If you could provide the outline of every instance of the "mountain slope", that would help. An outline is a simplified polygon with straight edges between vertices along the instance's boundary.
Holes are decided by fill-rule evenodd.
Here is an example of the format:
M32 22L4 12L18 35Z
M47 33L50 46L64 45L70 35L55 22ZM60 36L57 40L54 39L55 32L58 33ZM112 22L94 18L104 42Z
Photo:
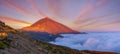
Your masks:
M43 54L45 53L41 52L38 50L39 46L38 46L32 41L27 37L16 30L8 26L1 22L0 23L0 32L2 29L2 32L4 32L8 34L8 36L6 37L3 38L5 39L0 39L1 42L3 42L7 43L8 41L9 47L8 48L2 49L0 50L0 54L38 54L42 53L40 54L44 53ZM0 36L0 38L1 38L1 37Z
M57 22L53 20L48 17L46 17L38 21L32 25L28 27L23 28L22 30L29 31L34 31L47 32L51 34L55 34L66 33L80 33L78 32L73 30L64 25Z

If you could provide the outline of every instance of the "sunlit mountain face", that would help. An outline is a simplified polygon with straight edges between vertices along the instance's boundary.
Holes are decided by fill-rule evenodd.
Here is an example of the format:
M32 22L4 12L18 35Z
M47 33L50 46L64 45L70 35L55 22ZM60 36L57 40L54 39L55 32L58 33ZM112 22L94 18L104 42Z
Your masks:
M0 20L5 22L7 24L14 28L19 29L27 26L31 26L33 24L37 21L43 18L48 17L49 17L54 20L63 24L75 30L82 31L120 31L120 5L120 0L0 0Z
M41 32L45 32L55 35L63 33L80 33L77 31L73 30L66 26L58 22L55 22L57 21L50 19L52 18L46 17L36 22L30 26L23 28L20 30L29 31Z

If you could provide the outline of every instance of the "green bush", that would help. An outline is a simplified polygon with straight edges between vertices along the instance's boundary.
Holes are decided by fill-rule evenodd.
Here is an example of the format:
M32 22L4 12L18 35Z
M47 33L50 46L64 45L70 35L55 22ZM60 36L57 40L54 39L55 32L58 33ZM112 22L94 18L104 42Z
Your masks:
M10 46L4 42L0 41L0 49L8 48Z

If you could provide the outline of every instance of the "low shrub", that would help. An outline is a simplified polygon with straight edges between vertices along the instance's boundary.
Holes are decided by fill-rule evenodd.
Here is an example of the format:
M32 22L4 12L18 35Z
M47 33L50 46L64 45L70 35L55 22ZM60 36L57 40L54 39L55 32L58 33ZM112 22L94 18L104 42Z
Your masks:
M9 46L9 44L4 42L0 41L0 49L8 48Z

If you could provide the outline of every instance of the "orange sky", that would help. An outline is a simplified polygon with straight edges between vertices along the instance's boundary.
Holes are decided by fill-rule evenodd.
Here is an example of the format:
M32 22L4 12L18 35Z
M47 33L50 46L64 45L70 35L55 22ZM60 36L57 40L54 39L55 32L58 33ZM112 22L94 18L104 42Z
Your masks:
M32 24L30 23L25 21L12 18L10 17L2 16L1 15L0 20L4 22L8 25L12 26L12 27L17 29L18 28L27 27L25 26L30 26Z

